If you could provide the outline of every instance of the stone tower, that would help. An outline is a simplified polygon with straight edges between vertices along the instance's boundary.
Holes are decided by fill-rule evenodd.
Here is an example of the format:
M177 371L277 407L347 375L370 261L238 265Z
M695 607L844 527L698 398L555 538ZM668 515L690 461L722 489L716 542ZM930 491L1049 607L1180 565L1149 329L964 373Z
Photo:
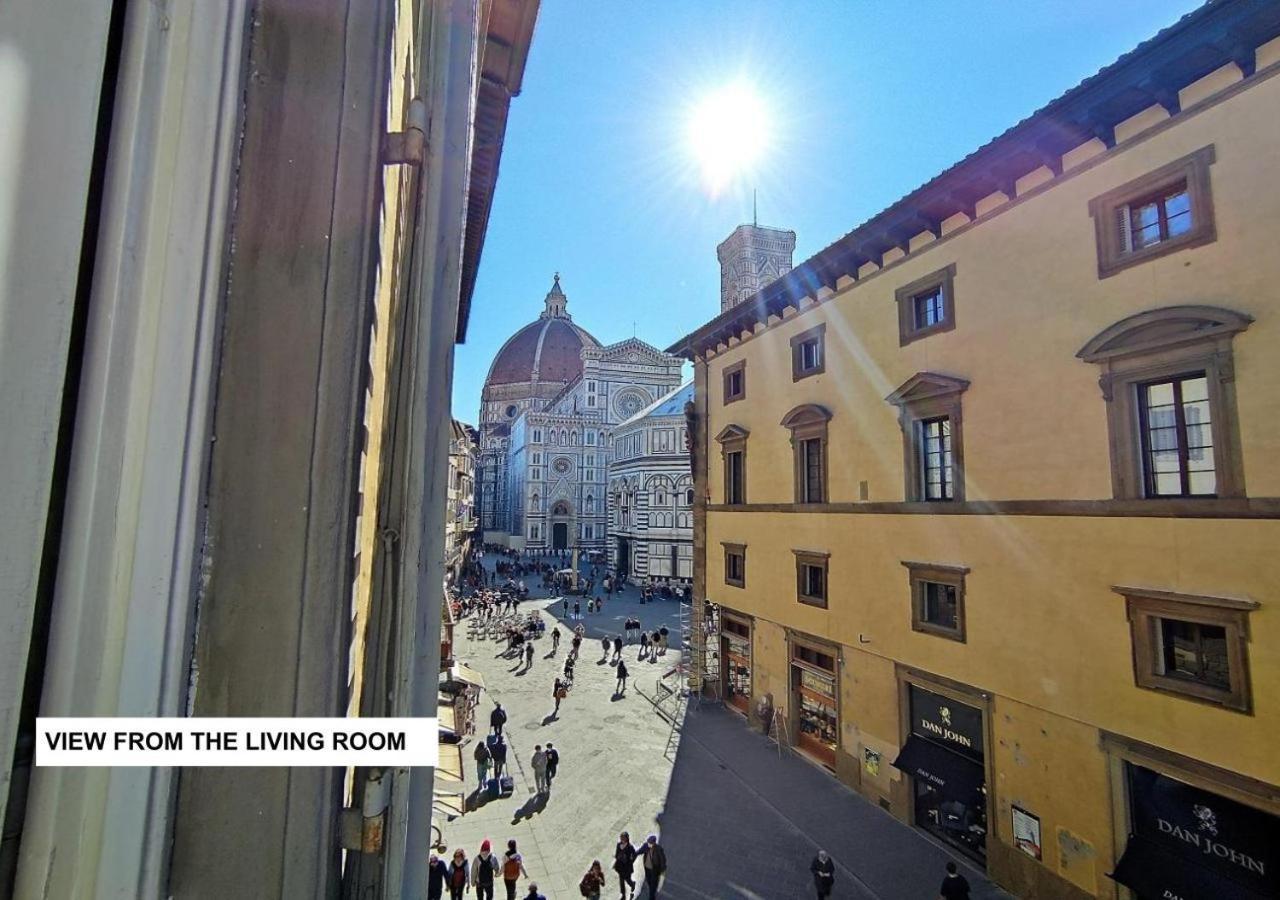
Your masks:
M738 226L716 249L721 268L721 312L739 304L765 286L792 269L793 252L796 244L796 233L792 231L752 224Z

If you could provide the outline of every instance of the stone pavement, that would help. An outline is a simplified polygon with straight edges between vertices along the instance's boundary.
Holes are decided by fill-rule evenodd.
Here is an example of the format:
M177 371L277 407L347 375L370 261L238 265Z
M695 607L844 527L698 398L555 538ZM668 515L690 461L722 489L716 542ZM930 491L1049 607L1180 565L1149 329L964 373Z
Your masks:
M703 900L727 898L805 898L814 896L808 866L819 848L828 850L837 864L834 898L935 899L948 860L955 860L972 886L975 900L1009 897L966 862L836 781L832 776L790 752L779 756L777 745L749 728L743 718L719 705L705 705L686 717L665 807L659 817L670 868L661 896L673 900Z
M780 757L776 745L750 729L741 717L713 704L689 714L673 764L664 755L670 728L633 686L615 701L613 667L600 663L599 642L584 641L576 682L556 719L550 689L568 648L567 636L557 657L549 660L550 639L539 639L533 669L526 674L491 641L469 640L465 620L458 627L458 656L485 675L489 689L480 706L484 725L495 698L507 708L515 796L486 803L452 822L438 822L447 845L464 847L471 859L486 836L500 855L508 838L517 838L529 874L549 900L581 897L576 885L593 858L599 858L611 880L603 898L616 897L616 878L611 871L612 849L619 831L628 829L635 844L656 830L669 855L670 871L659 896L673 900L790 900L814 896L808 866L819 846L830 852L838 865L834 899L934 900L948 859L956 859L974 889L974 900L1008 897L963 860L854 793L819 768L788 752ZM678 602L639 605L635 588L607 603L603 614L582 616L590 633L621 631L621 621L635 613L652 629L655 612L668 616L673 639L678 636ZM547 803L537 803L529 761L535 744L552 740L562 754L560 773ZM624 650L629 670L649 690L655 678L679 658L673 651L657 665L636 662L637 646ZM559 617L560 605L544 598L521 604L521 609L543 608ZM463 748L468 778L475 784L471 742ZM527 893L527 882L521 881L517 896ZM559 623L566 636L573 623Z
M612 665L600 664L600 643L584 640L574 684L557 717L553 717L552 685L568 651L567 626L558 656L549 660L550 637L539 638L532 670L525 674L515 662L496 656L503 649L492 641L469 640L465 620L459 626L458 657L482 673L489 687L479 710L483 729L496 698L508 711L509 768L515 780L515 795L489 802L451 822L438 821L446 845L464 847L471 859L487 837L501 854L508 838L516 838L530 876L550 900L580 897L577 885L593 858L599 858L612 879L612 848L620 831L627 830L636 844L655 829L656 816L667 797L671 763L663 758L670 727L632 687L619 700L612 697L616 681ZM548 801L538 803L530 761L535 746L551 740L561 753L560 769ZM476 785L472 741L462 749L470 788ZM630 671L649 671L649 665L635 661L639 649L633 645L624 652ZM548 605L543 599L521 604L521 611ZM527 893L527 882L520 882L518 897Z

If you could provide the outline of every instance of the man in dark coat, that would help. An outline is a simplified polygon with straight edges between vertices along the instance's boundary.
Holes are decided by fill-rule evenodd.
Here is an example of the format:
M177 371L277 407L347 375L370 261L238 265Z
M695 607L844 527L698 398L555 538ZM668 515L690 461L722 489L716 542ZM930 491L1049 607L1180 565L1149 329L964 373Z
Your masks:
M819 850L815 858L811 863L810 870L813 876L818 900L823 900L830 896L834 882L834 863L825 850Z
M491 749L494 765L494 777L499 778L506 772L507 745L499 736L499 740L493 745Z
M547 774L548 782L554 780L557 772L560 755L551 742L548 742L546 749L547 765Z
M648 900L656 900L660 880L667 867L667 862L664 849L658 843L657 835L651 834L641 849L643 860L645 882L648 889Z
M501 703L496 703L495 708L491 713L490 718L490 722L493 733L500 736L503 731L503 727L507 720L507 714L503 709Z

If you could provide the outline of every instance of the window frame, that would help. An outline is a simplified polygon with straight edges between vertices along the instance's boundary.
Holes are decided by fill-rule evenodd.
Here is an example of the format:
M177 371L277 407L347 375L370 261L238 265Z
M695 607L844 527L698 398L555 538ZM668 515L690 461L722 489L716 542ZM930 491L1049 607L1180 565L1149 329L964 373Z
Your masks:
M1234 376L1233 337L1250 326L1253 317L1224 308L1201 305L1185 305L1150 310L1122 319L1096 335L1077 354L1077 358L1100 367L1099 384L1106 408L1113 495L1115 499L1147 500L1153 503L1201 505L1220 499L1244 498L1246 494ZM1149 496L1146 490L1146 465L1138 394L1142 386L1194 372L1204 372L1207 381L1212 441L1215 463L1215 495Z
M962 395L970 384L966 380L930 372L919 372L885 399L899 408L899 423L903 441L904 495L906 502L959 503L965 500L964 454L963 447ZM922 423L945 417L950 423L953 492L951 498L927 499L924 487L924 455Z
M968 567L913 561L902 561L902 565L908 570L911 607L911 630L967 644L966 599L966 577L970 570ZM925 617L925 585L929 583L951 586L956 589L956 627L950 628L928 621Z
M1094 218L1098 277L1104 279L1131 267L1181 250L1214 242L1217 236L1211 188L1210 167L1216 160L1215 146L1210 144L1089 200L1089 213ZM1117 212L1123 207L1151 197L1185 179L1191 209L1192 227L1185 233L1136 250L1125 251L1120 231L1116 226Z
M725 405L745 399L746 395L746 387L745 376L746 360L742 360L726 367L722 374L722 384L723 390L722 403ZM733 375L739 375L738 382L739 391L735 392L731 391L731 383Z
M750 433L739 425L728 425L717 435L716 440L721 444L724 503L727 506L741 506L747 504L747 439ZM731 456L736 453L741 453L741 489L740 496L734 499L731 489Z
M1142 472L1144 497L1148 499L1193 499L1216 498L1217 467L1215 453L1215 491L1205 494L1191 493L1191 456L1186 440L1188 427L1184 406L1182 384L1198 378L1209 380L1206 372L1195 370L1176 375L1135 383L1136 403L1139 419L1138 423L1140 463ZM1145 394L1149 388L1166 384L1171 386L1173 396L1174 428L1179 468L1177 472L1180 490L1177 494L1162 494L1157 492L1157 474L1151 466L1152 451L1151 434L1150 406ZM1212 436L1212 399L1208 399L1210 410L1210 433ZM1210 444L1209 451L1215 450Z
M793 474L794 502L798 504L817 504L829 502L830 492L830 478L828 424L833 414L825 407L815 404L803 404L792 409L781 420L780 425L790 431L790 440L793 456ZM807 470L804 455L804 441L818 440L820 457L820 489L818 498L807 497Z
M746 555L747 545L728 542L722 542L724 554L724 581L726 585L739 588L745 588L746 572ZM730 556L736 556L740 561L740 571L738 579L731 577L730 568Z
M820 323L793 336L790 341L793 383L825 372L825 364L827 355L825 349L825 337L826 323ZM806 369L802 368L803 344L816 340L818 349L818 364L812 368Z
M1260 607L1255 600L1188 594L1138 587L1115 585L1112 590L1125 598L1132 648L1134 678L1137 687L1206 703L1252 715L1252 699L1248 655L1249 629L1248 615ZM1157 631L1161 620L1171 620L1223 628L1226 634L1229 688L1222 689L1186 678L1164 674Z
M829 571L830 553L824 551L793 549L796 568L796 598L799 603L823 609L829 609L830 586ZM805 593L805 582L804 571L806 566L818 568L822 571L823 591L822 597Z
M956 264L952 263L947 266L900 287L895 292L895 300L898 310L899 338L901 347L934 334L950 331L955 328L955 306L954 283ZM915 320L915 301L922 295L936 289L942 292L945 317L938 322L928 326L918 327Z

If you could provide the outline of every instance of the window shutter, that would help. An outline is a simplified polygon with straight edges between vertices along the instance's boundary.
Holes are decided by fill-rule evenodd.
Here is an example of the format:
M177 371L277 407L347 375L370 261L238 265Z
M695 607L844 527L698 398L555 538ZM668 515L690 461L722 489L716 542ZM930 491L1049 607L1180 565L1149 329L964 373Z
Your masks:
M1116 209L1118 244L1120 252L1124 254L1131 253L1133 249L1132 240L1130 214L1130 206L1126 204L1121 206Z

